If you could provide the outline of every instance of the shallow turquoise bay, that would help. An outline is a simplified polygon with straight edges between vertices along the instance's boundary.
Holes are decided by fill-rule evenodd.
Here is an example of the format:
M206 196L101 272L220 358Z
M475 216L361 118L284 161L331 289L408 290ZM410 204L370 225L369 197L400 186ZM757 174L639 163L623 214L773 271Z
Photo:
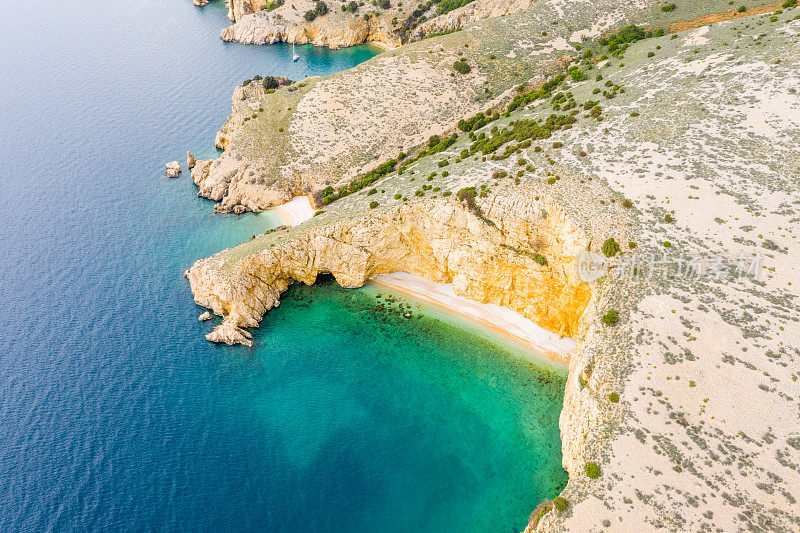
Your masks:
M213 345L203 339L214 323L200 323L183 271L195 261L278 224L274 215L214 216L211 202L198 198L186 171L176 181L163 178L163 164L192 150L199 156L214 156L213 136L228 114L235 84L258 73L299 77L347 69L377 52L367 47L336 51L298 47L302 60L292 64L290 47L249 47L220 42L218 32L228 22L219 2L198 10L187 0L150 0L122 3L50 1L16 4L14 13L0 21L0 42L6 52L0 59L0 210L4 217L0 235L0 531L450 531L520 531L540 499L555 496L567 481L561 463L558 423L565 373L488 339L483 332L421 314L413 302L414 319L405 319L396 310L380 311L375 289L343 290L329 280L312 287L294 285L255 333L253 349Z

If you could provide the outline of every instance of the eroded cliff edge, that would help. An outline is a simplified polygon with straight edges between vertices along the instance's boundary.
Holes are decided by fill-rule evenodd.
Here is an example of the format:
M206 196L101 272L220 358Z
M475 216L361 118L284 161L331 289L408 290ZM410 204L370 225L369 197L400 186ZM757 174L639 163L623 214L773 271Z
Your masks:
M800 354L797 222L800 210L797 170L800 163L800 97L795 86L800 59L800 22L794 9L632 43L623 56L601 61L599 42L581 42L597 52L577 66L586 76L570 76L549 94L463 134L451 145L324 207L325 212L300 227L263 235L196 264L188 273L197 301L223 317L222 327L211 334L215 340L249 341L242 328L254 326L279 297L290 277L311 282L318 272L331 271L345 286L358 286L372 272L405 269L438 281L452 280L461 294L514 307L551 329L569 327L579 344L571 364L561 421L563 460L570 482L562 494L570 505L532 517L529 531L796 530L799 524L800 448L797 365ZM601 278L587 285L579 282L572 267L580 250L601 251L608 239L615 239ZM499 137L521 125L546 124L550 115L577 117L574 122L556 121L548 134L525 140ZM534 57L546 45L525 34L493 54ZM438 44L453 38L453 52L473 42L464 31L423 43L436 52ZM390 115L374 114L354 121L374 135ZM431 118L420 142L433 133L444 132L462 115L441 124ZM564 2L541 1L532 8L534 15L544 9L568 9ZM472 149L481 134L498 142L495 150ZM564 35L591 35L595 23L564 29ZM318 101L347 91L332 81ZM473 186L475 207L455 196ZM474 75L492 77L490 68L475 60ZM352 165L354 177L382 161ZM692 6L722 11L727 4L708 2ZM356 143L355 161L371 147ZM321 141L334 154L346 146ZM380 87L385 75L366 69ZM597 465L597 477L586 475L589 464ZM527 91L537 88L534 71ZM617 310L617 321L605 318Z
M226 41L260 45L284 42L341 48L372 42L392 49L407 42L421 39L426 36L459 30L470 23L492 17L504 16L527 8L536 0L476 0L464 6L456 7L460 2L446 8L438 2L413 0L409 2L385 1L371 5L357 2L340 5L331 3L324 12L308 20L306 12L320 12L316 0L295 0L289 4L274 0L227 0L230 19L235 23L221 31L221 38Z
M249 335L243 328L257 326L265 312L278 304L280 295L293 280L313 284L320 273L331 273L343 287L358 288L376 274L406 271L437 282L452 283L456 293L481 302L498 304L517 311L553 332L568 336L577 333L579 319L590 298L589 286L578 278L574 260L588 245L587 238L555 210L517 196L508 198L497 196L488 215L495 225L488 225L458 202L445 200L421 202L386 210L368 217L333 221L303 231L283 232L258 237L239 251L252 247L259 251L240 259L228 251L197 263L187 274L197 301L225 318L207 338L213 341L250 344Z

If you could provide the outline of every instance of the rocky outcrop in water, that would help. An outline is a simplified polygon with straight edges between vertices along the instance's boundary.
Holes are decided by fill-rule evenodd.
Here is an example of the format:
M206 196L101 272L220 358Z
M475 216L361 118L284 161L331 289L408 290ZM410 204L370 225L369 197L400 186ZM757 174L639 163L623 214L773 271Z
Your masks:
M181 171L181 167L178 161L174 161L166 163L166 167L165 176L172 178L177 178Z
M192 169L194 168L196 161L194 154L190 151L187 151L187 168L191 170Z

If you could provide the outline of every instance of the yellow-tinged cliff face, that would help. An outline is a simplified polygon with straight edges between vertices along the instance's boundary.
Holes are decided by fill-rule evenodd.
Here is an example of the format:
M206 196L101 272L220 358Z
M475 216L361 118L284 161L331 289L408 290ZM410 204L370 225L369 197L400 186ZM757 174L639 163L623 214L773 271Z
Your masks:
M223 322L206 338L218 342L250 344L249 335L243 328L256 326L266 311L279 304L280 295L294 279L311 285L320 273L331 273L343 287L360 287L375 274L406 271L434 281L452 283L455 293L481 302L497 304L519 312L550 331L571 337L577 332L580 318L591 296L590 286L578 279L574 263L577 256L587 245L587 238L553 207L521 197L494 198L488 224L454 200L439 199L385 210L370 217L350 219L312 229L281 241L275 234L260 237L239 247L198 262L187 272L196 301L223 316Z

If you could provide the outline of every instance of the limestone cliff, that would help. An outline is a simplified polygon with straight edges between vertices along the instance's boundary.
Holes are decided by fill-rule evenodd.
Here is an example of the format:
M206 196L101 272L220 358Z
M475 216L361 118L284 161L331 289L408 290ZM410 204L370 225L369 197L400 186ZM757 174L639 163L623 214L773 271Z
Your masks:
M576 256L588 246L588 238L556 210L541 203L518 197L495 197L489 217L496 225L488 225L454 200L429 201L387 210L378 215L321 226L291 239L265 247L264 242L274 240L274 235L258 237L251 245L262 249L244 257L225 252L197 263L187 273L196 301L225 319L207 338L218 342L250 344L249 335L243 328L257 326L265 312L278 304L280 295L294 279L311 285L320 273L331 273L343 287L360 287L375 274L405 271L439 282L452 283L456 293L478 301L498 304L519 312L549 330L567 336L577 333L579 319L590 298L589 286L578 278L574 263ZM547 257L547 265L536 260L536 256Z
M240 20L245 15L257 12L267 4L267 0L225 0L225 2L228 6L228 16L233 22Z
M334 10L309 22L302 18L303 10L314 9L314 0L298 0L293 9L284 6L268 11L261 10L267 2L263 0L230 0L230 16L235 23L221 32L222 40L261 45L283 42L340 48L367 43L379 43L391 48L398 47L408 40L419 40L430 34L456 31L469 23L492 17L503 16L529 8L537 0L476 0L467 5L439 16L432 10L432 18L415 27L409 35L407 28L411 25L407 20L415 5L413 1L404 11L397 2L388 9L374 10L364 7L363 12L351 13ZM368 21L363 18L363 13L369 13Z
M238 19L236 23L221 31L221 38L226 41L260 45L282 42L323 46L335 49L367 43L379 43L391 48L401 46L401 28L391 22L391 18L386 16L373 17L368 20L337 14L326 15L311 22L286 18L275 13L260 12L245 15Z

